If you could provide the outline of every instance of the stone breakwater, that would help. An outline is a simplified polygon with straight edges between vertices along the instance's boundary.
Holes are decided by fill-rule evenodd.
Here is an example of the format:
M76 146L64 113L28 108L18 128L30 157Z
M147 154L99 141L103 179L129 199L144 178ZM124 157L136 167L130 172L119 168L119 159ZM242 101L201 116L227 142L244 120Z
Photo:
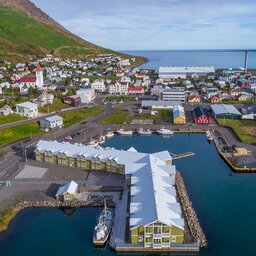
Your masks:
M69 202L49 201L25 201L17 203L16 205L5 211L5 212L0 220L0 232L4 231L7 229L10 222L17 214L19 212L27 208L80 208L85 207L89 208L96 207L104 207L104 201L99 200L101 201L77 201ZM113 201L112 201L107 201L106 203L108 207L113 208L117 207Z
M187 192L185 186L183 179L179 171L177 171L176 176L176 184L177 190L183 209L186 219L191 234L195 240L199 241L200 247L202 248L207 246L207 241L199 222L197 215L194 209L190 200Z

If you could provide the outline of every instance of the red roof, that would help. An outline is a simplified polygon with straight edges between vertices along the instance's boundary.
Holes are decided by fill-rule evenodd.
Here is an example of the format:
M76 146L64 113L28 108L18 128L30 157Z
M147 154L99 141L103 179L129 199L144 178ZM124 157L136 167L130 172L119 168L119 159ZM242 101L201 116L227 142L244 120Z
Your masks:
M36 70L36 72L41 72L42 70L41 66L39 65L41 64L38 64Z
M134 87L130 87L129 86L128 91L142 91L143 89L143 87L141 86L138 86Z
M20 82L27 83L35 83L36 82L36 78L34 77L24 77L22 78L21 78L16 82L20 83L18 82L22 83Z

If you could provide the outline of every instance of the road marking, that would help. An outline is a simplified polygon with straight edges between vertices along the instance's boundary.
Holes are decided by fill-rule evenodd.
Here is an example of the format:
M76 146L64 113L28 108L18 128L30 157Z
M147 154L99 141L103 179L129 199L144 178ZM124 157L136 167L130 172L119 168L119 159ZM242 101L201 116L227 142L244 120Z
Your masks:
M0 177L4 176L6 173L6 171L2 171L0 174Z

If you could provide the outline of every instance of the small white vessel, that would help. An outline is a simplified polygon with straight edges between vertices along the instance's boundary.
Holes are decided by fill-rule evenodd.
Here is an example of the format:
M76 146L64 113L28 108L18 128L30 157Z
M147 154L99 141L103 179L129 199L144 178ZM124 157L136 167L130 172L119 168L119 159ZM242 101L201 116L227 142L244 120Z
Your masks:
M118 129L117 132L119 135L132 135L133 133L133 131L131 130L125 130L122 128L120 129Z
M109 131L105 136L108 138L112 138L114 136L114 132L113 131Z
M152 131L148 129L144 130L146 129L141 128L138 130L138 134L141 135L151 135L152 133Z
M207 138L209 142L212 142L214 139L210 131L208 130L206 133Z
M101 135L98 141L98 144L104 144L105 142L105 136L102 135L102 137Z
M99 144L96 140L92 139L87 143L88 146L92 146L95 147L99 145Z
M162 128L158 130L157 131L158 134L163 135L173 135L174 132L172 130L162 127L164 128Z

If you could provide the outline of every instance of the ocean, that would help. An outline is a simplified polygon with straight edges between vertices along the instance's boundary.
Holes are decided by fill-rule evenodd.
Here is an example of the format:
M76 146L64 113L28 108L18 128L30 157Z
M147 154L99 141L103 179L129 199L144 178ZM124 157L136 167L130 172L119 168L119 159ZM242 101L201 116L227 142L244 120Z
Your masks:
M173 161L177 168L181 172L191 200L199 218L200 222L208 240L208 247L201 250L200 256L239 256L244 255L248 256L256 254L255 234L256 226L256 192L255 188L256 180L256 174L232 174L229 168L219 156L214 145L208 143L205 135L197 134L176 134L170 138L166 138L156 135L141 137L137 135L130 137L115 136L107 140L104 146L114 147L120 149L127 149L132 146L141 152L154 152L164 150L168 150L173 153L194 152L195 156ZM89 255L90 256L99 255L114 256L114 252L108 248L101 250L95 249L92 244L93 229L96 222L96 215L99 214L99 209L80 208L73 212L68 211L64 212L58 209L27 209L19 213L17 217L12 221L8 230L0 235L0 256L30 256L34 255L41 256L53 256L57 255L66 256L74 255L79 256Z
M148 62L140 66L141 69L151 69L155 70L159 68L159 66L214 66L216 69L221 68L235 68L244 67L245 51L239 50L170 50L166 51L125 51L123 52L132 55L143 56L147 58ZM256 50L248 52L248 68L256 69Z

